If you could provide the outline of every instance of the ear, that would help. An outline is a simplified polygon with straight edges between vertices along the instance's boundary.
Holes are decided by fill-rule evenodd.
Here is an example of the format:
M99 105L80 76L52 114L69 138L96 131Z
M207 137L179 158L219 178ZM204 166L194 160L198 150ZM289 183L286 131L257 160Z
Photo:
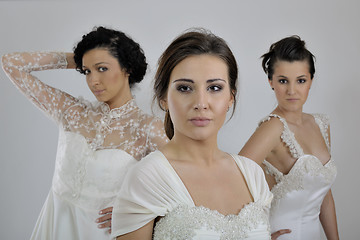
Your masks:
M270 79L268 79L269 84L272 89L273 87L273 81Z
M166 111L168 108L167 99L161 99L160 101L160 105L163 110Z
M234 103L234 91L232 91L232 93L230 95L229 103L228 108L231 108Z

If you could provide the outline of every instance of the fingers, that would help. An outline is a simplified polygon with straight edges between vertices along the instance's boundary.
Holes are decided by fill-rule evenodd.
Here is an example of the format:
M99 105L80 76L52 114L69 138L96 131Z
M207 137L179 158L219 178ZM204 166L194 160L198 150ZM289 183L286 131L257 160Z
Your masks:
M101 214L112 213L113 207L109 207L107 208L103 209L98 213Z
M275 240L280 236L284 234L292 233L291 232L291 230L289 229L283 229L279 230L271 234L271 239L274 240Z
M99 223L100 223L111 220L112 216L112 214L110 213L108 214L107 214L103 216L96 219L96 222Z
M97 219L96 218L96 223L101 223L99 224L98 224L98 228L109 228L109 233L111 233L111 223L112 213L113 207L109 207L104 209L103 209L99 212L100 216L102 214L104 215L102 216Z

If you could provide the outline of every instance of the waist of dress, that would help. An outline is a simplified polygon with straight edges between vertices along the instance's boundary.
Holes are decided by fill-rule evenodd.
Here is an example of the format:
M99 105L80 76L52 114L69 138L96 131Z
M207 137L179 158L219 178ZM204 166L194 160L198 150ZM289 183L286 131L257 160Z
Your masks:
M112 206L115 198L120 188L120 183L119 185L115 185L113 189L109 190L99 189L93 186L83 186L80 184L71 184L63 182L61 179L54 176L52 186L53 191L59 198L79 207L86 210L94 210L98 211L104 208Z

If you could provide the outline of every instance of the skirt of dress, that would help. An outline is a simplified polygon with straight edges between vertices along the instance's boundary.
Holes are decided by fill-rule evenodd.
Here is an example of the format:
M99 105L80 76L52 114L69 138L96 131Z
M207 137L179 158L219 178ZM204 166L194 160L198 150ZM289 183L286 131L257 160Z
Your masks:
M86 211L59 197L51 189L41 211L31 237L30 240L73 240L92 239L96 240L109 239L110 235L107 229L99 229L95 221L99 216L98 211Z

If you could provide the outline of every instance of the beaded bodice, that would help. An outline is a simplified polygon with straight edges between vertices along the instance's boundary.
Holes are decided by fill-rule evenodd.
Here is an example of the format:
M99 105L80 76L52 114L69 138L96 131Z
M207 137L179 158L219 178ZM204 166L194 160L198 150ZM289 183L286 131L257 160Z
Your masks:
M267 230L269 217L266 211L264 211L264 203L260 201L256 202L252 202L244 206L238 215L223 215L215 210L211 210L202 206L195 206L191 207L186 205L180 205L174 209L164 217L157 222L154 231L154 240L174 239L178 240L195 239L208 239L209 235L220 240L233 240L248 239L249 235L256 231Z
M285 195L295 190L304 190L305 188L309 191L317 191L314 185L306 185L305 182L317 181L323 185L319 187L330 187L336 176L337 171L333 159L330 159L324 166L317 157L308 154L304 154L304 151L296 140L294 134L289 128L285 119L275 114L271 114L261 122L268 121L271 117L276 117L282 122L284 127L281 135L281 139L288 148L292 157L297 159L288 174L284 174L277 169L272 164L265 160L263 161L266 173L270 174L274 176L277 184L271 190L274 195L274 199L272 205L273 208L277 205L279 200L284 198ZM327 131L329 124L329 120L325 115L319 114L313 114L315 121L319 127L329 152L330 152L330 146ZM312 186L315 188L311 190Z

